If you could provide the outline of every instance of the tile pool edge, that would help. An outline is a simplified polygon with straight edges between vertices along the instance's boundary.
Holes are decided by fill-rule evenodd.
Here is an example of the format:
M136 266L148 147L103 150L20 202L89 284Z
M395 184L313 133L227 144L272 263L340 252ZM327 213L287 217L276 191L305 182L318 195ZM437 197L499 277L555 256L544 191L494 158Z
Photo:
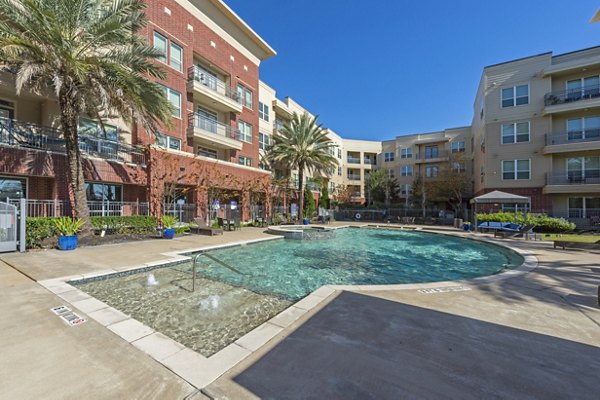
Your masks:
M257 351L296 322L337 293L344 290L359 292L390 290L414 290L432 288L448 288L463 285L477 285L523 275L535 269L538 263L537 258L529 251L512 246L507 243L480 237L466 237L455 232L427 231L426 232L485 242L510 249L523 257L524 261L517 268L493 275L462 280L409 284L377 285L324 285L260 325L209 357L205 357L135 319L89 295L68 283L130 272L136 270L153 269L168 264L186 261L191 258L185 254L250 244L273 240L282 240L281 236L269 237L164 253L167 258L137 266L117 270L109 269L89 274L69 276L60 278L40 281L38 283L65 301L151 357L198 389L202 389ZM364 226L385 229L399 229L395 227L375 225ZM354 226L344 226L337 229Z

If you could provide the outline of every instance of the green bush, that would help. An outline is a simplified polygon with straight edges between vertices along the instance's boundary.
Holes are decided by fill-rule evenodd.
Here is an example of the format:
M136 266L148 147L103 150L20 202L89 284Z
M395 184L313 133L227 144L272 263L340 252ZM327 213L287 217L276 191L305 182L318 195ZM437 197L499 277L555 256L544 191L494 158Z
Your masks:
M56 235L54 220L56 218L42 217L27 217L26 222L26 244L27 248L37 248L41 247L43 241Z
M111 231L117 233L138 233L142 234L155 232L157 225L157 218L153 216L95 216L91 218L91 224L94 229Z
M517 213L516 218L514 213L510 212L497 212L499 213L481 214L477 214L477 219L478 223L485 222L515 222L519 224L530 224L535 225L534 232L543 233L559 233L574 231L577 226L563 218L550 217L544 214L539 214L531 213L527 214L526 221L522 212Z

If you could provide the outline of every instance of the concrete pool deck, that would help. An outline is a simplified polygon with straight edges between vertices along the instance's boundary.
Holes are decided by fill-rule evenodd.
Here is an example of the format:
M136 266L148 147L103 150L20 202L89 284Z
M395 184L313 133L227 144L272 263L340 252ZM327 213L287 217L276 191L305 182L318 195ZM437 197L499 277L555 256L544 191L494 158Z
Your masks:
M461 291L376 290L358 293L351 291L337 292L279 333L271 340L202 391L210 397L235 399L252 398L352 398L445 397L480 398L489 396L517 398L595 398L596 378L600 373L600 314L595 297L600 280L600 254L553 250L550 243L506 240L513 245L532 251L540 263L533 272L508 279L461 285ZM69 328L48 310L65 302L7 265L0 264L0 293L4 300L0 337L2 382L9 382L0 391L0 398L34 398L42 392L45 398L76 398L83 392L90 398L120 397L151 398L150 393L158 398L202 398L196 389L136 348L93 321ZM261 229L246 228L217 237L192 236L170 241L148 241L79 249L74 252L42 252L1 254L0 258L36 281L73 275L78 276L125 269L164 258L162 253L268 237ZM66 384L74 375L80 383L70 386ZM76 351L77 357L67 357L69 350ZM42 358L42 362L27 362L28 359ZM471 236L454 230L447 230L454 234Z

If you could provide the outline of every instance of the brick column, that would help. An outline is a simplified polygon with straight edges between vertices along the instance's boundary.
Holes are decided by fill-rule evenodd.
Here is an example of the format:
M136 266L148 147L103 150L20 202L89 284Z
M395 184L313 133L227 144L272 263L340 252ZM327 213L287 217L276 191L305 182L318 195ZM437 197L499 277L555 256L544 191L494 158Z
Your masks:
M241 209L242 213L241 216L243 221L248 221L250 217L250 191L245 189L242 193L241 202Z

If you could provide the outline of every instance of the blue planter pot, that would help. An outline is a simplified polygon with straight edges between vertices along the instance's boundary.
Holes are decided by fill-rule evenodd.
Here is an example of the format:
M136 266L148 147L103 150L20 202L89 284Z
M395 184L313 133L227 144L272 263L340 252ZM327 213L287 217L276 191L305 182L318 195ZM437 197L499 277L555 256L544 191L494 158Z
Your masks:
M304 220L303 218L303 223L304 225L308 225L309 224L309 220L305 218Z
M471 224L464 224L463 227L464 231L470 231L471 229Z
M169 229L164 229L163 237L166 239L173 239L175 234L175 229L171 228L167 228Z
M73 250L77 248L78 242L78 237L79 236L76 235L72 236L59 236L58 239L58 246L60 250Z

